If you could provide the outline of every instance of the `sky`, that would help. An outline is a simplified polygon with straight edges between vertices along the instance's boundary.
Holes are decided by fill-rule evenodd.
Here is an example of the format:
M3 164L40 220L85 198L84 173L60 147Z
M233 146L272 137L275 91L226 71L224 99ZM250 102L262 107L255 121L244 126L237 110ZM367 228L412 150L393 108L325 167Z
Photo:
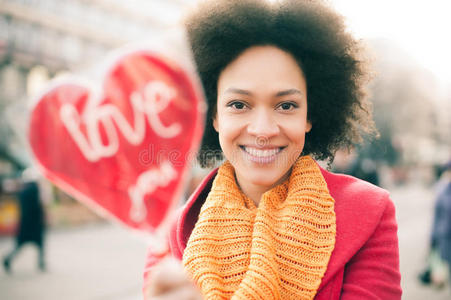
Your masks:
M421 65L430 70L445 84L451 86L451 0L446 0L331 0L332 5L347 18L347 23L351 31L357 36L363 38L386 38L392 40Z

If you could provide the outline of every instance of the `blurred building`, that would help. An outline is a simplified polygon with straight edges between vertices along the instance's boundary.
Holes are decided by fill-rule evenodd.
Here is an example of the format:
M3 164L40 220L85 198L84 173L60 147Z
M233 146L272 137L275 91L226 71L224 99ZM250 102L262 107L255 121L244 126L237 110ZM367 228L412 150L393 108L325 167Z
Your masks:
M81 73L103 58L108 51L129 42L144 40L164 28L176 25L183 9L190 1L174 0L161 1L157 0L69 0L65 1L51 0L0 0L0 174L16 169L22 169L31 162L26 149L27 99L35 95L46 81L59 73L68 71Z
M363 154L384 164L398 169L403 174L410 174L405 178L426 182L433 180L432 175L433 166L447 161L451 154L451 87L442 82L430 71L421 66L421 62L417 61L392 41L385 39L375 39L369 41L369 45L373 52L374 60L375 77L370 87L370 95L373 105L375 122L381 137L365 148Z

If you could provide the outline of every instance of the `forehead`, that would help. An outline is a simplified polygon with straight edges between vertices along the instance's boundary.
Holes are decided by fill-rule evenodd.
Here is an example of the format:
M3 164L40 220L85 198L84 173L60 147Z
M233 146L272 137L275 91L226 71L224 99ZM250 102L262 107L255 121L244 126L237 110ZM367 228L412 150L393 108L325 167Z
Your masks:
M257 46L246 50L228 65L221 73L218 80L218 95L232 88L256 91L263 91L269 89L288 89L292 88L305 89L305 79L302 70L292 55L274 46Z

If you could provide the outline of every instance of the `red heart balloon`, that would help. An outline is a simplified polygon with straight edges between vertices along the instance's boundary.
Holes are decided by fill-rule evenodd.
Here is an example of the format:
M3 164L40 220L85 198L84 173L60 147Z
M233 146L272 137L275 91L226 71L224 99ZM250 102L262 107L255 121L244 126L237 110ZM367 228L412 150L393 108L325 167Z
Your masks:
M98 93L74 80L56 84L40 97L32 111L29 132L30 145L38 164L46 176L64 191L91 206L104 212L132 228L152 232L164 222L172 208L179 200L184 187L184 181L202 136L204 103L197 79L174 63L154 53L143 51L136 51L120 58L110 69L105 78L101 92Z

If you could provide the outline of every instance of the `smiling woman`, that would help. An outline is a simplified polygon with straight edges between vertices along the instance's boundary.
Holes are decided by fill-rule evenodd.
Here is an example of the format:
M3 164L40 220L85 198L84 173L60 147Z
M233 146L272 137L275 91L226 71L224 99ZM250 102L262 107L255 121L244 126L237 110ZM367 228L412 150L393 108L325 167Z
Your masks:
M151 248L146 269L144 292L149 299L166 299L188 295L192 298L223 299L401 299L397 229L394 206L386 191L353 177L331 173L321 168L313 158L332 160L337 149L359 142L363 133L372 133L374 128L364 91L366 79L365 64L361 59L359 44L347 31L342 18L322 1L279 1L275 2L222 0L205 2L187 19L187 28L195 59L209 105L205 133L199 157L200 164L207 167L216 161L207 153L221 151L226 161L207 176L178 214L168 238L172 255L184 264L167 271ZM157 278L179 278L184 268L189 278L170 285ZM197 291L190 285L190 279L197 284Z
M304 146L305 133L311 130L311 125L307 118L307 95L306 82L302 71L298 66L295 59L289 54L273 46L261 46L248 49L222 71L218 83L217 113L214 117L213 125L219 136L219 142L225 156L235 168L235 176L240 187L257 205L263 193L286 180L289 176L291 167L300 155Z

